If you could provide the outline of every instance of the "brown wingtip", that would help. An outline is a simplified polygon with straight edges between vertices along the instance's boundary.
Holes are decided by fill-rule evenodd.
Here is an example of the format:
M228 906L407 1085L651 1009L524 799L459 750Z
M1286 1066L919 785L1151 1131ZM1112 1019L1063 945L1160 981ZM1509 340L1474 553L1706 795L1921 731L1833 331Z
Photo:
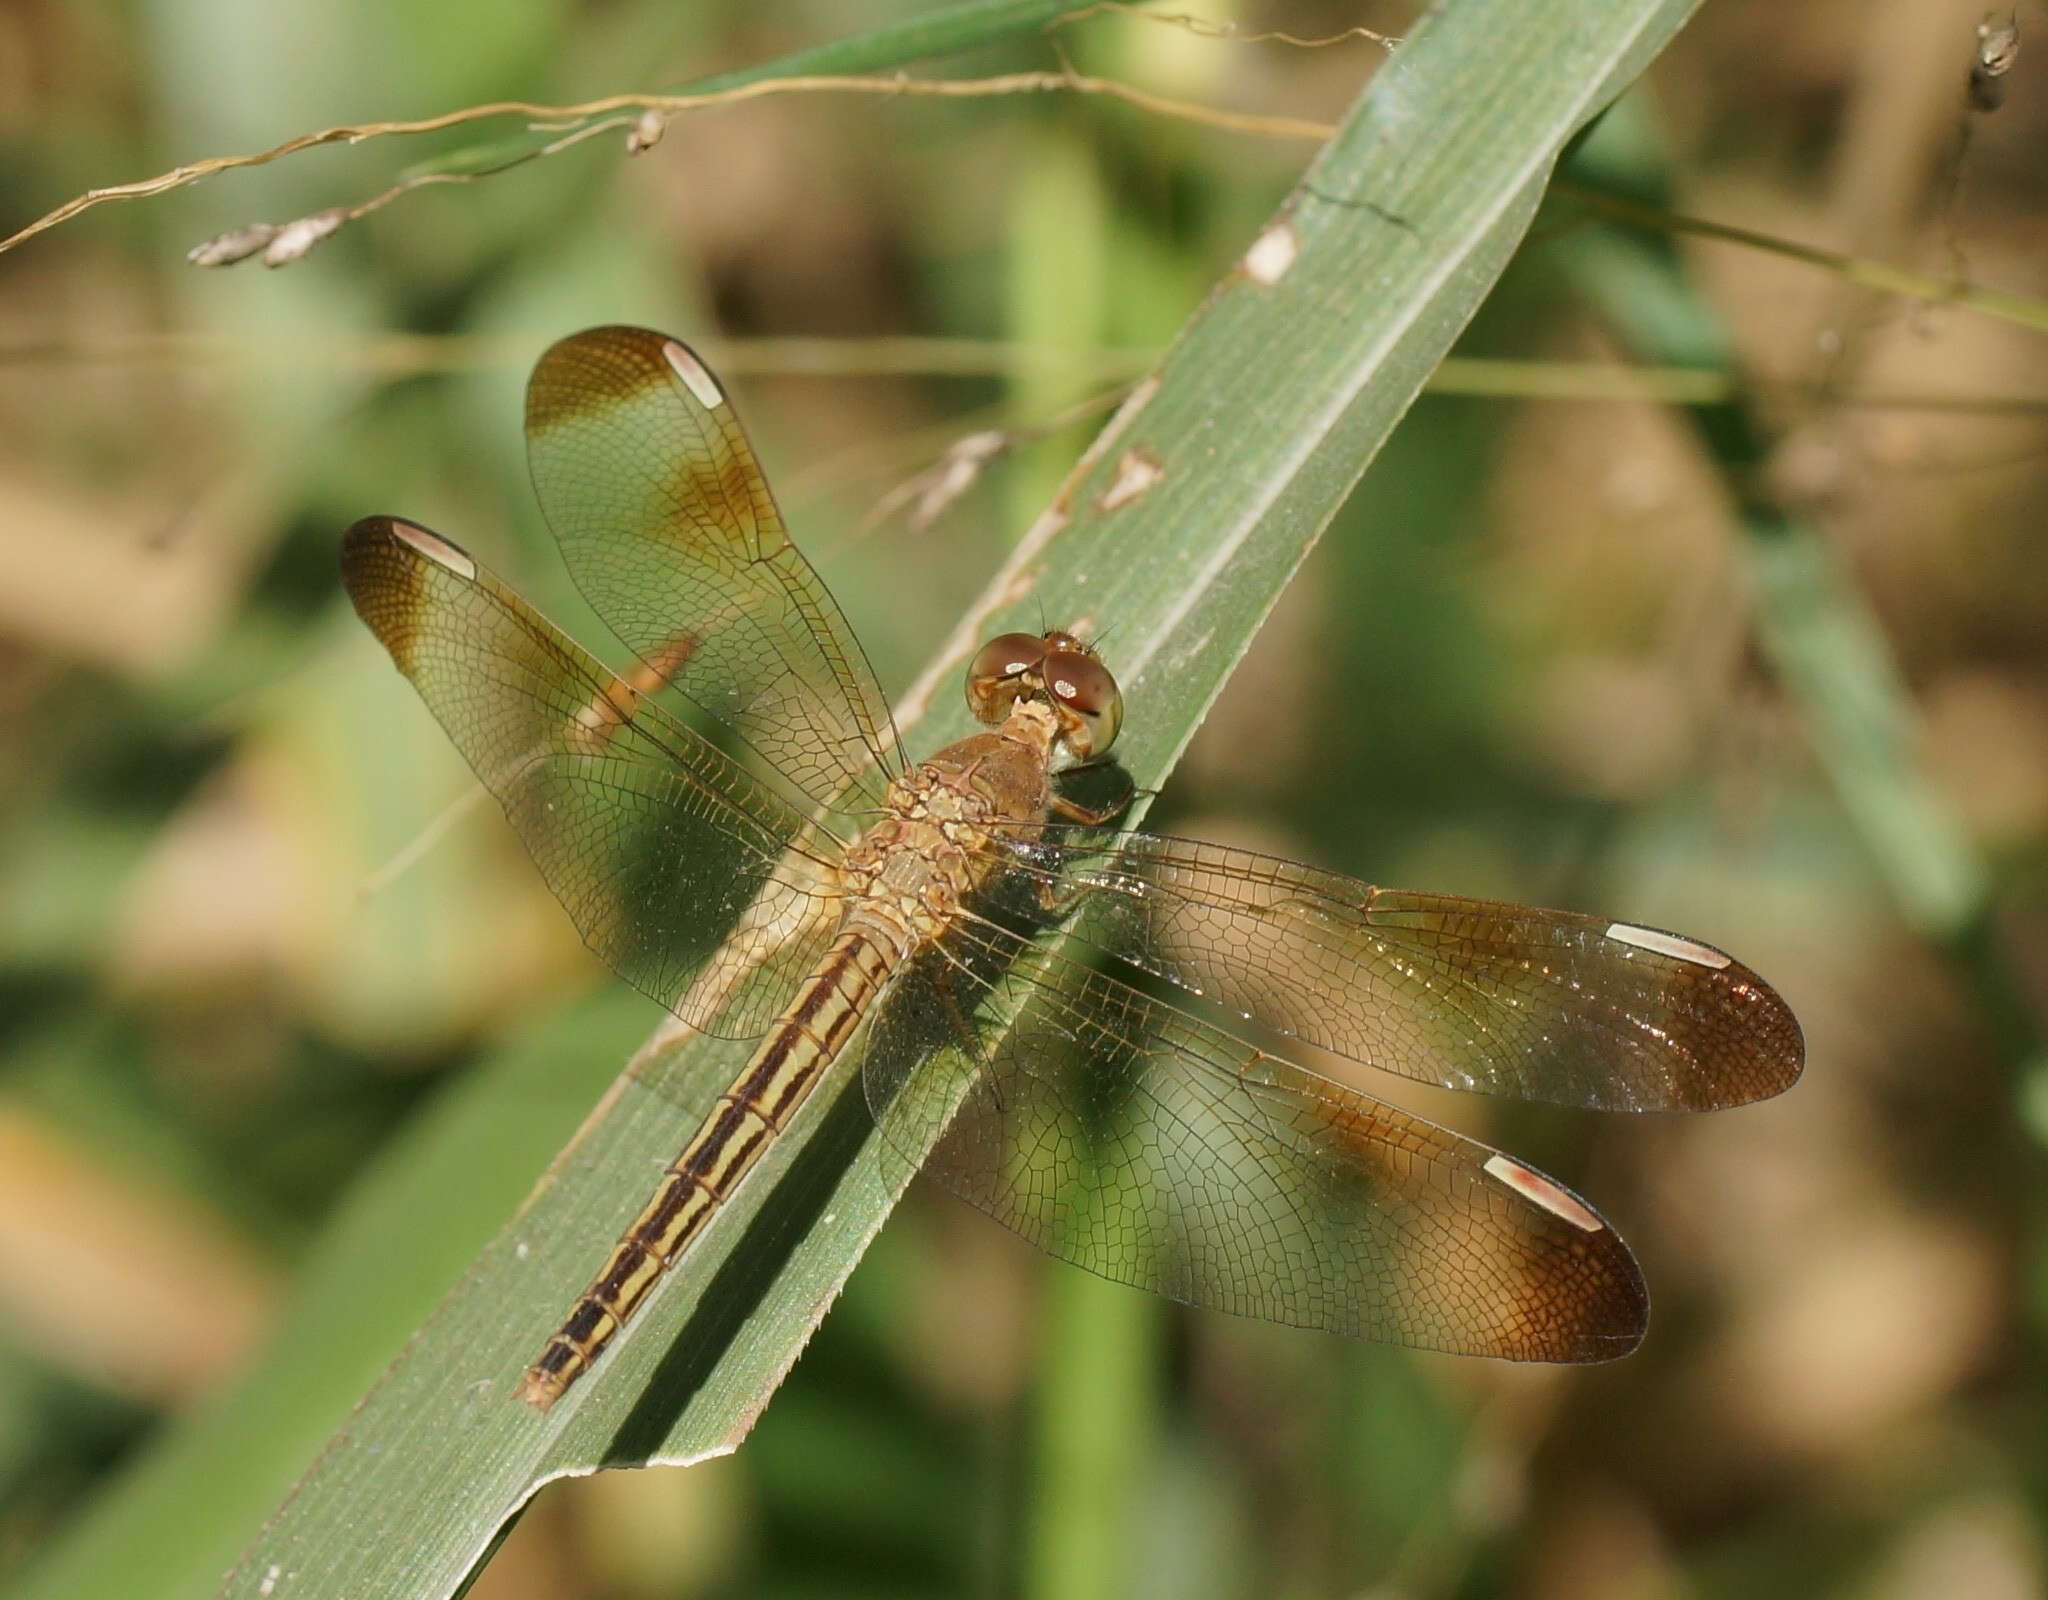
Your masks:
M1789 1089L1802 1076L1806 1060L1806 1050L1803 1029L1790 1005L1778 991L1744 966L1744 983L1755 991L1751 997L1761 1020L1759 1031L1765 1039L1768 1058L1772 1065L1766 1090L1757 1098L1768 1098Z
M542 354L529 379L526 400L526 426L529 434L544 432L589 412L605 412L641 390L667 387L677 377L664 360L664 347L681 343L653 330L625 325L608 325L587 329L560 339Z
M1601 1289L1592 1296L1568 1352L1557 1359L1574 1364L1600 1364L1633 1355L1647 1336L1651 1299L1639 1264L1626 1244L1610 1228L1601 1242L1604 1257Z
M1771 1099L1791 1088L1803 1074L1805 1059L1804 1031L1789 1004L1779 992L1743 964L1732 961L1714 976L1717 990L1713 1008L1703 1008L1696 1024L1701 1031L1686 1040L1696 1059L1717 1062L1719 1070L1701 1077L1673 1099L1679 1109L1702 1111L1727 1109Z
M1648 1291L1632 1254L1611 1231L1593 1253L1605 1258L1594 1263L1568 1303L1538 1291L1521 1310L1534 1324L1525 1329L1520 1347L1509 1352L1511 1359L1570 1365L1592 1365L1616 1361L1634 1353L1646 1337L1649 1313Z
M387 514L362 518L347 529L341 542L340 567L344 585L359 616L385 646L402 671L411 672L415 644L427 600L427 585L436 578L474 584L480 573L476 562L461 547L417 523Z
M1789 1089L1803 1073L1805 1058L1803 1031L1787 1000L1753 970L1715 947L1653 927L1611 921L1602 932L1605 940L1627 946L1664 965L1672 1003L1665 1024L1683 1059L1696 1070L1675 1076L1669 1087L1671 1108L1698 1111L1725 1109L1769 1099Z
M430 561L467 582L475 579L478 569L474 558L456 543L411 520L383 513L361 518L344 533L340 560L345 580L360 569L363 562L375 559L379 551L397 553L399 546Z
M1558 1329L1560 1348L1546 1359L1572 1364L1601 1364L1631 1356L1642 1345L1648 1330L1650 1300L1646 1282L1634 1254L1612 1229L1603 1226L1601 1233L1588 1239L1593 1271L1575 1322L1568 1319Z
M1648 1332L1647 1319L1643 1325L1629 1332L1605 1337L1594 1342L1594 1347L1582 1359L1582 1364L1600 1364L1618 1360L1634 1355L1644 1343Z
M1513 1311L1498 1352L1519 1359L1572 1364L1600 1363L1625 1357L1640 1345L1648 1327L1649 1298L1639 1262L1605 1218L1566 1186L1507 1154L1495 1152L1483 1163L1482 1173L1517 1203L1531 1240L1542 1240L1541 1269L1528 1275L1510 1298Z

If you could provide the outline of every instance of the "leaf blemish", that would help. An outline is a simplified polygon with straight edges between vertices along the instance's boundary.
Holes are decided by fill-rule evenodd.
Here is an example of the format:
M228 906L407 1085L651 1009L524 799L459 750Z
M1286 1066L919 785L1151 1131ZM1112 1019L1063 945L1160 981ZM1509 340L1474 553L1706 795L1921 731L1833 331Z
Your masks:
M1126 450L1118 460L1111 482L1095 500L1095 509L1104 513L1116 511L1141 499L1166 476L1164 463L1154 451L1141 446Z
M1299 252L1299 241L1290 222L1281 220L1267 227L1244 255L1242 265L1246 276L1259 285L1269 287L1278 282L1292 266Z

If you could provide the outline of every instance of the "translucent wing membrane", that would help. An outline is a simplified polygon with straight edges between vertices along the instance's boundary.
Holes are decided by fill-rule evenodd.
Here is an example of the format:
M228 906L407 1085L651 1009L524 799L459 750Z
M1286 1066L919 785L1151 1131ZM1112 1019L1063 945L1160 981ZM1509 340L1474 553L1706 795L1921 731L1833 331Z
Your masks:
M1037 1245L1105 1277L1232 1313L1450 1352L1526 1360L1597 1361L1628 1353L1643 1333L1648 1304L1636 1263L1613 1231L1577 1197L1512 1158L1268 1056L1122 983L985 923L974 923L898 979L875 1022L866 1053L866 1088L890 1148ZM992 1020L1019 1007L1013 1026Z
M761 1034L828 941L839 912L820 872L838 847L698 734L674 722L567 638L458 547L409 522L373 516L355 524L344 537L341 568L350 599L503 809L588 945L622 977L696 1026L736 1039ZM689 987L745 910L745 920L714 974Z
M1025 867L1070 908L1075 935L1123 961L1279 1030L1372 1067L1435 1085L1606 1110L1713 1109L1762 1099L1788 1088L1803 1067L1802 1033L1785 1002L1752 971L1707 946L1654 930L1581 915L1450 896L1386 890L1290 861L1189 840L1125 834L1106 849L1036 841L1034 832Z
M871 670L828 591L790 539L740 423L709 370L682 344L649 330L609 326L571 335L546 351L528 385L526 427L533 483L573 578L593 608L645 664L651 682L672 685L704 711L727 724L804 797L819 805L876 806L901 759L891 721Z
M647 330L608 326L572 336L547 351L528 386L527 431L534 484L576 584L639 661L619 674L582 651L453 543L396 517L365 518L343 540L342 574L355 606L489 788L594 952L690 1025L734 1039L771 1034L733 1081L520 1387L543 1409L576 1381L845 1048L857 1052L884 1146L1050 1252L1109 1278L1236 1314L1464 1354L1576 1363L1622 1356L1641 1339L1648 1307L1637 1264L1604 1219L1563 1187L1508 1156L1281 1060L1163 997L1170 988L1367 1065L1433 1084L1609 1110L1714 1109L1779 1093L1802 1069L1801 1031L1774 990L1719 951L1656 929L1498 903L1384 890L1292 862L1179 839L1046 828L1043 706L1021 707L1009 733L941 751L892 813L887 790L903 763L880 690L833 600L788 535L728 397L687 347ZM673 1082L656 1063L645 1081L702 1112L706 1085ZM746 748L727 755L675 695L721 723ZM1082 703L1074 679L1044 674L1031 692ZM1036 937L1051 924L1075 935L1078 961Z

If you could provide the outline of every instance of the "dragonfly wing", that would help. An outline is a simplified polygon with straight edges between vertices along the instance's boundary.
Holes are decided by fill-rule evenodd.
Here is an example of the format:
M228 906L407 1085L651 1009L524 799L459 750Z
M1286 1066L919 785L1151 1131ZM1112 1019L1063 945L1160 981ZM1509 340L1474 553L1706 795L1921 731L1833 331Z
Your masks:
M1440 1086L1606 1110L1714 1109L1766 1098L1788 1088L1803 1067L1802 1032L1784 1000L1751 970L1711 947L1660 931L1583 915L1452 896L1383 889L1299 863L1191 840L1123 834L1107 848L1029 841L1026 867L1070 908L1073 934L1122 961L1280 1031L1377 1069Z
M567 638L460 548L415 524L387 516L357 522L344 536L341 571L352 602L501 806L588 945L622 977L693 1024L731 1038L763 1032L825 941L797 930L831 919L834 846L798 813L699 735L672 720ZM744 912L755 963L690 987Z
M1050 1253L1112 1279L1227 1312L1436 1350L1523 1360L1583 1362L1623 1356L1641 1340L1648 1298L1632 1255L1605 1221L1561 1186L1499 1152L1273 1058L1112 978L981 922L899 976L870 1030L865 1087L889 1148Z
M556 343L542 357L528 383L526 425L532 481L574 581L597 614L639 655L652 683L670 685L731 728L802 795L820 805L874 806L902 762L892 723L872 671L832 597L788 534L735 410L705 365L683 344L650 330L613 326L584 331Z

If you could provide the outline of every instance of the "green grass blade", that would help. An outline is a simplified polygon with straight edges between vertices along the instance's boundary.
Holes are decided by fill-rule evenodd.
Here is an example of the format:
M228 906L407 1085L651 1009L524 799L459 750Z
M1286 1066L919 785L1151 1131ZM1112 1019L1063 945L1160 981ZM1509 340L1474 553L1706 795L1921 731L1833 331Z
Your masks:
M540 1482L607 1464L695 1460L735 1445L770 1397L895 1200L855 1085L821 1091L587 1381L545 1419L509 1399L517 1375L687 1133L687 1115L634 1082L616 1092L351 1413L369 1351L391 1349L384 1321L353 1332L351 1304L447 1249L442 1208L469 1194L476 1140L506 1133L492 1094L524 1081L502 1071L468 1088L358 1199L337 1230L362 1244L384 1222L381 1251L335 1252L305 1288L307 1306L248 1387L185 1432L46 1564L27 1593L82 1596L209 1593L226 1549L245 1547L225 1592L239 1596L429 1596L455 1592ZM987 628L1048 618L1116 628L1111 650L1130 709L1120 753L1140 784L1162 780L1283 587L1508 260L1566 140L1639 72L1692 10L1692 0L1466 0L1431 16L1379 75L1256 248L1257 273L1234 272L1182 334L1114 440L1079 472L1058 512L1041 519L976 614L965 620L925 685L947 686L912 742L923 749L965 730L952 690L964 654ZM735 1066L731 1046L694 1039L665 1052L711 1091ZM503 1171L528 1174L543 1118L508 1136ZM317 1425L340 1428L307 1467L303 1445ZM258 1532L257 1509L291 1489Z

